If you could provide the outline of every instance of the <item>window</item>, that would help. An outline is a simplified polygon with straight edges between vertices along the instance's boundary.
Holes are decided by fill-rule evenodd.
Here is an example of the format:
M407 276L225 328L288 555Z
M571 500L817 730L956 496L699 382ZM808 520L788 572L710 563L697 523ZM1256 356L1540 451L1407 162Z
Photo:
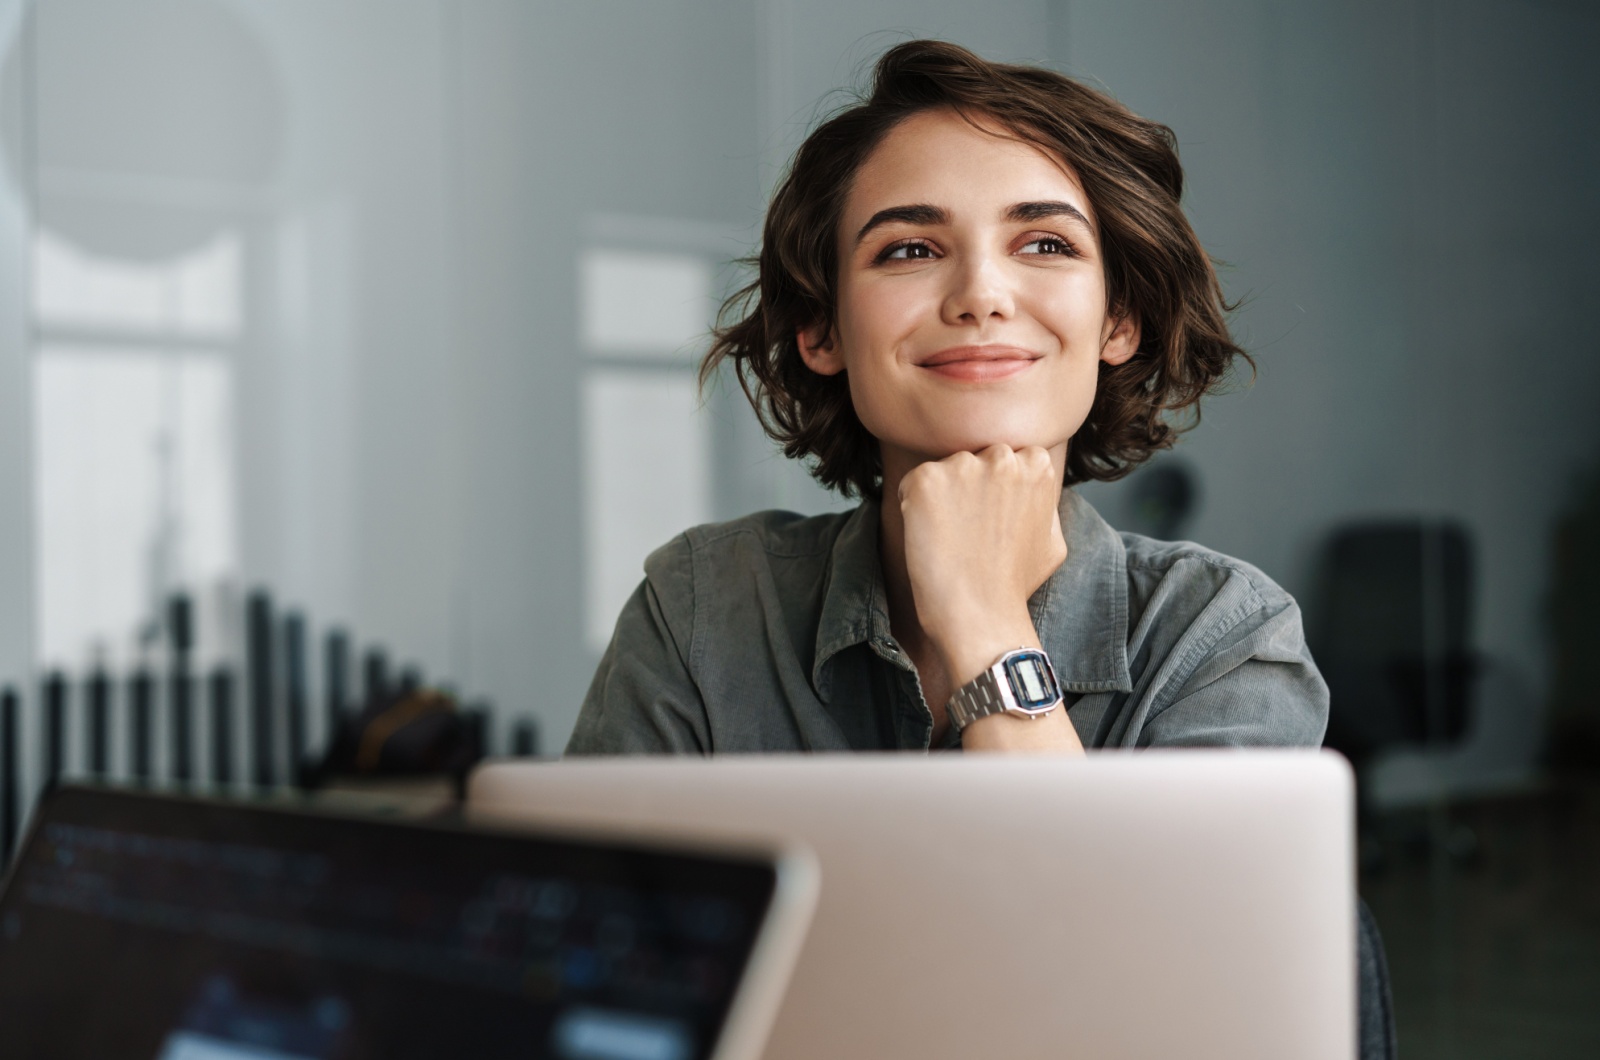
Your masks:
M690 526L710 520L712 511L710 430L695 389L696 365L715 311L714 258L695 251L617 249L601 245L586 249L579 261L580 333L584 349L583 440L586 546L585 640L598 652L608 644L618 612L641 580L643 562L649 552Z
M35 440L39 656L46 665L77 666L95 656L126 662L156 633L163 602L171 592L216 584L236 570L233 355L242 333L242 239L226 229L202 246L166 261L130 261L95 255L42 228L33 245L33 309L36 323Z

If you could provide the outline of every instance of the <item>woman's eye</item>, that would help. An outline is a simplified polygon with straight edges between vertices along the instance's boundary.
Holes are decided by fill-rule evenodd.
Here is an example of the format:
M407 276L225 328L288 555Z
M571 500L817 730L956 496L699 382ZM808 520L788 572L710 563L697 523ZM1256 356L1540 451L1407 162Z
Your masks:
M1042 236L1031 240L1019 248L1021 253L1029 254L1071 256L1076 252L1071 243L1059 237L1051 236Z
M879 256L878 261L903 260L928 260L936 256L932 247L924 243L914 242L893 245L883 251Z

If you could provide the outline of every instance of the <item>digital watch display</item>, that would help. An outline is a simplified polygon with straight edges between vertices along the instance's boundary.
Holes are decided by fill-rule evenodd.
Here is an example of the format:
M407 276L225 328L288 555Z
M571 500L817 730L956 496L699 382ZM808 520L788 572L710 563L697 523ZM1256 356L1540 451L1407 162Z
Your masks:
M992 666L956 691L949 701L946 712L959 730L979 718L998 713L1009 713L1038 718L1054 709L1062 700L1059 683L1047 655L1039 649L1019 648L1004 655Z

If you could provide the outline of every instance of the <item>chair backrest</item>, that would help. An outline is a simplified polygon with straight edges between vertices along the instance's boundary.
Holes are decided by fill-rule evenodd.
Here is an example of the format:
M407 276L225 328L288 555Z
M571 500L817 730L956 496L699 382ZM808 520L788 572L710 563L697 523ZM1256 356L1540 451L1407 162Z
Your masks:
M1472 547L1467 531L1456 523L1410 520L1358 524L1341 528L1332 535L1324 552L1320 598L1311 632L1313 651L1333 693L1328 743L1356 757L1386 744L1447 742L1459 739L1466 729L1469 684L1476 667L1471 644L1473 577Z

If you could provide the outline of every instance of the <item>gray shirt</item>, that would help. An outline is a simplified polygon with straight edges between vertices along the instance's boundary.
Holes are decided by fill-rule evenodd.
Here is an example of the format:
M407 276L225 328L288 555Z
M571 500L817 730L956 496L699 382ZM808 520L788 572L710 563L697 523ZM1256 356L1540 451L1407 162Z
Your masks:
M930 750L933 722L914 667L891 633L877 544L879 505L868 500L849 512L810 517L772 511L690 530L653 553L645 562L646 577L624 607L589 690L566 752L573 755L819 751ZM1061 682L1070 716L1085 747L1317 745L1326 725L1329 695L1305 645L1299 608L1291 597L1256 568L1189 542L1169 543L1115 531L1075 491L1065 490L1060 509L1069 557L1028 601L1034 624ZM960 747L953 726L943 746Z

